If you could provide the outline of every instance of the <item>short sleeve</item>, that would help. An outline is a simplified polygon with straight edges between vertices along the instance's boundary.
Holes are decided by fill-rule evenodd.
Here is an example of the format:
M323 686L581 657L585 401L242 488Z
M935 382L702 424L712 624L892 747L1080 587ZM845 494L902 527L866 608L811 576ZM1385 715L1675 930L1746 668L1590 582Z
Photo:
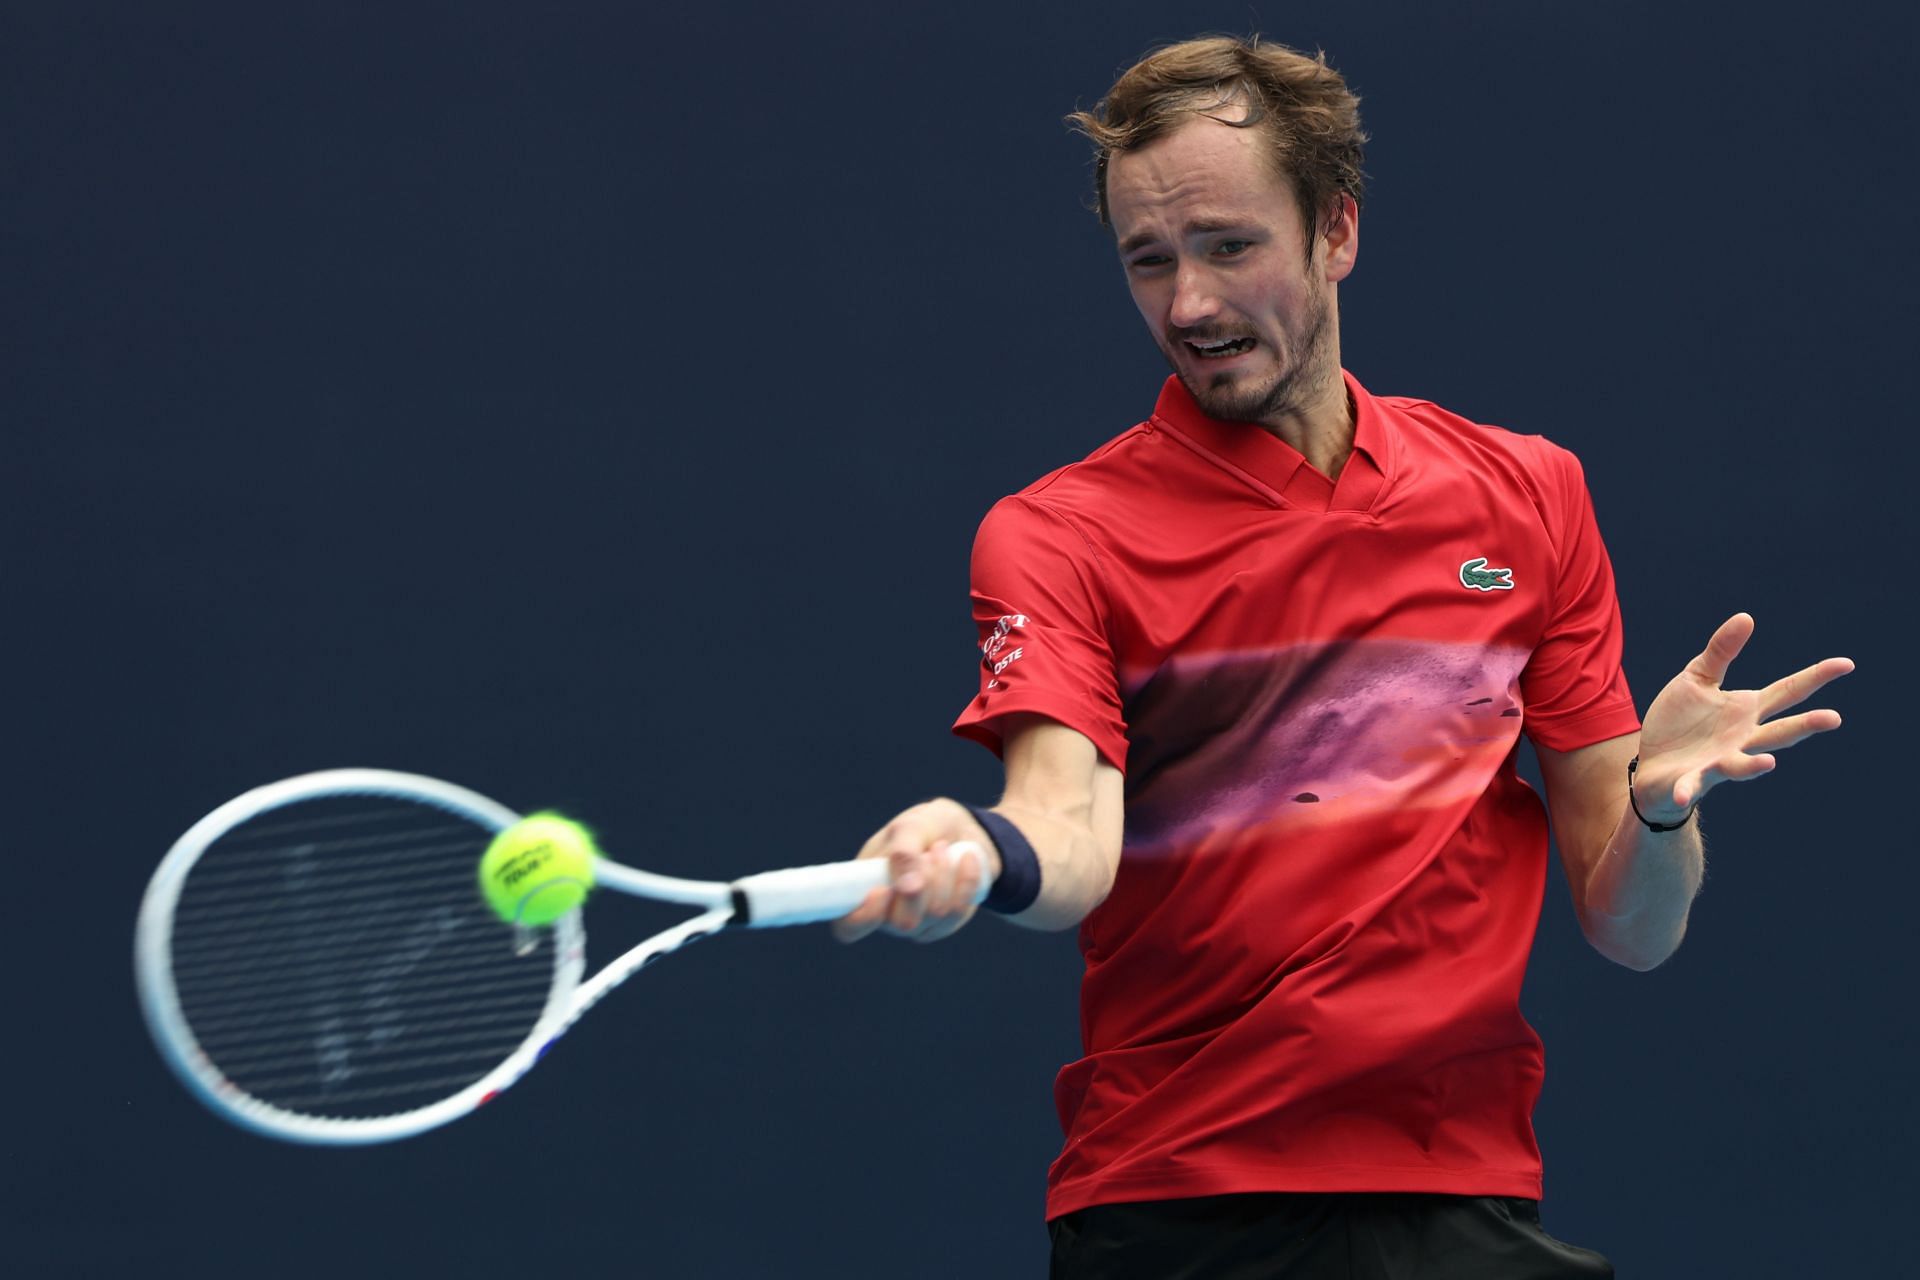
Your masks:
M1597 523L1581 465L1570 452L1547 444L1547 473L1543 479L1549 524L1558 562L1551 619L1522 674L1526 732L1536 743L1557 751L1569 751L1636 731L1640 724L1622 667L1623 631L1613 572Z
M1042 504L1018 495L1001 500L988 514L976 535L971 562L971 597L980 650L979 690L953 727L955 733L1000 752L1002 736L996 723L1011 713L1041 714L1087 736L1107 762L1124 769L1127 742L1109 630L1108 604L1095 551L1066 518Z

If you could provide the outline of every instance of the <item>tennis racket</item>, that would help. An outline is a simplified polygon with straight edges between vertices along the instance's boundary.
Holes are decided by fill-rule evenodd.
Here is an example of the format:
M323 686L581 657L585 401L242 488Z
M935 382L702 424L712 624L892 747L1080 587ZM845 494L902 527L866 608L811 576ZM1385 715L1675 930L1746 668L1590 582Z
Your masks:
M365 1145L413 1136L466 1115L512 1086L587 1010L644 965L728 927L768 928L828 920L847 914L888 877L886 859L873 859L769 871L728 883L677 879L597 860L597 886L698 909L698 914L635 946L587 979L585 932L579 907L537 931L503 923L480 895L478 861L495 835L521 815L477 793L436 779L385 770L341 769L294 777L249 791L209 813L180 837L158 867L144 896L136 932L136 978L145 1019L166 1060L189 1089L218 1114L254 1132L299 1143Z

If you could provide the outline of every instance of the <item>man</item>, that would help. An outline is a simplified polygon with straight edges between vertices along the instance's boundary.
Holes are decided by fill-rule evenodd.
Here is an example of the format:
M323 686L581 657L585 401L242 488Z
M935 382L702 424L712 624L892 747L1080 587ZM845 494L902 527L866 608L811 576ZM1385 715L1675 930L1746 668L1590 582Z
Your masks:
M1362 142L1356 99L1323 60L1249 40L1194 40L1153 54L1123 75L1095 113L1072 117L1096 145L1099 196L1136 304L1173 370L1148 421L994 507L976 541L972 586L983 651L982 689L955 729L1002 751L1007 791L991 811L937 799L897 815L861 851L891 860L892 881L837 926L848 941L877 929L928 941L963 927L984 877L992 906L1023 926L1081 929L1084 1054L1056 1082L1066 1144L1049 1177L1056 1277L1610 1276L1604 1257L1554 1241L1539 1226L1540 1165L1530 1121L1543 1059L1517 1003L1544 886L1548 817L1514 769L1521 731L1534 742L1582 930L1606 957L1649 970L1678 947L1703 870L1697 802L1717 784L1770 772L1777 751L1840 723L1831 709L1774 718L1853 666L1831 658L1755 692L1719 687L1754 625L1736 614L1638 719L1620 667L1621 627L1610 568L1577 461L1547 441L1470 423L1423 401L1374 396L1341 370L1338 289L1357 261Z

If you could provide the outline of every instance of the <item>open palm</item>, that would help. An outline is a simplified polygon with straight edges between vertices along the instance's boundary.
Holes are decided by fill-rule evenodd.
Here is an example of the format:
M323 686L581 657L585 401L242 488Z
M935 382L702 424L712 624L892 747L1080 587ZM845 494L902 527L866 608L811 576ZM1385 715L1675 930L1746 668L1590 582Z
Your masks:
M1724 781L1746 781L1771 771L1777 763L1773 753L1840 726L1841 716L1832 709L1818 709L1772 719L1855 668L1850 658L1828 658L1756 690L1722 689L1729 667L1753 634L1754 618L1741 612L1720 625L1702 652L1660 692L1644 716L1635 791L1642 812L1652 821L1669 821L1683 815L1709 790Z

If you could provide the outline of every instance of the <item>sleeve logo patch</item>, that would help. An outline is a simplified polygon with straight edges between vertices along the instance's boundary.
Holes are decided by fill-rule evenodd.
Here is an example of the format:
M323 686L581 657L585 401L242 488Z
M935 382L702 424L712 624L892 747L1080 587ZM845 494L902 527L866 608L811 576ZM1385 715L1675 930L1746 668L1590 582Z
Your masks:
M1007 667L1024 656L1024 647L1015 647L1008 651L1007 646L1013 633L1029 624L1029 618L1021 613L1001 616L980 646L984 666L996 677L1005 671ZM987 691L1001 686L997 678L990 678L986 686Z
M1488 561L1486 557L1478 557L1464 562L1459 568L1459 578L1462 586L1478 591L1513 590L1512 568L1487 568Z

